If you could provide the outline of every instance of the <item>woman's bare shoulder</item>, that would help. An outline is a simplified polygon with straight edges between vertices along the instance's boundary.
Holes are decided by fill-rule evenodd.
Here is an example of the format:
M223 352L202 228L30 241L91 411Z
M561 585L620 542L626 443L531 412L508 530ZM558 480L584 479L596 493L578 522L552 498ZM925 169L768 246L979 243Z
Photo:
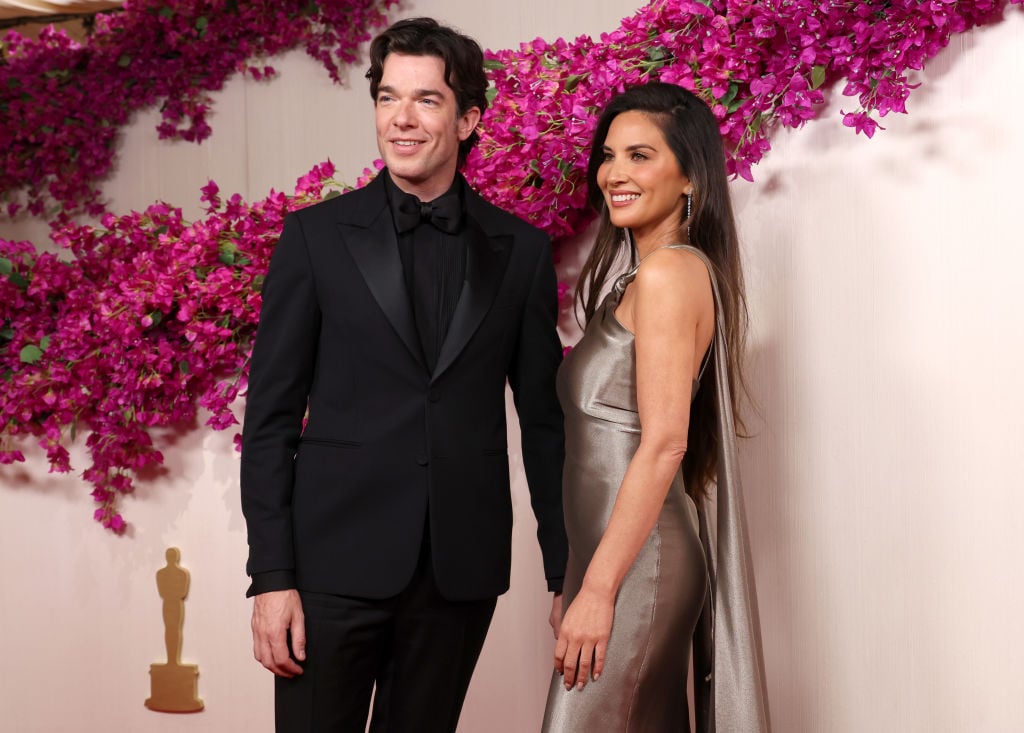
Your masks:
M697 254L685 249L664 247L653 252L643 261L636 274L635 282L638 291L646 291L647 295L657 294L671 300L687 301L696 303L711 302L712 295L710 278L707 267Z

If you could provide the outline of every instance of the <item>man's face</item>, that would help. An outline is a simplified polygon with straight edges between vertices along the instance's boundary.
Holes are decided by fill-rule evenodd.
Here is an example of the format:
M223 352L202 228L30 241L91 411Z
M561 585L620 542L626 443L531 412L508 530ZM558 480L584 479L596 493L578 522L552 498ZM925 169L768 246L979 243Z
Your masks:
M480 118L480 109L474 106L459 116L454 92L445 81L443 60L434 56L417 56L392 53L385 58L382 76L375 103L377 142L380 153L394 181L402 190L415 195L424 201L429 201L443 194L452 183L457 169L459 143L473 132Z

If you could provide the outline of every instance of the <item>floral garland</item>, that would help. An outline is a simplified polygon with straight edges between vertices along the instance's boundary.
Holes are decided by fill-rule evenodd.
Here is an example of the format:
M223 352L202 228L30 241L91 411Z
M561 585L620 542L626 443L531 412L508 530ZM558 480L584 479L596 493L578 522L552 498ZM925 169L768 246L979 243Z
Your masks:
M557 239L579 233L588 221L585 180L587 149L599 112L615 94L632 85L655 79L678 84L702 95L716 115L726 145L728 172L752 181L751 168L768 151L770 134L776 126L799 127L818 114L825 100L823 90L844 79L843 95L855 97L860 106L844 115L843 123L870 138L880 126L875 117L904 111L912 86L906 77L947 46L953 34L1002 18L1007 2L904 1L824 2L817 0L655 0L596 41L584 35L572 42L535 40L514 50L488 54L496 98L484 119L484 134L468 165L470 182L494 203L536 224Z
M208 216L189 225L178 210L162 203L125 216L104 215L98 227L65 221L54 229L53 240L75 257L71 260L37 251L30 242L0 242L0 441L30 434L38 438L54 471L70 470L66 441L85 430L91 465L83 472L98 505L94 518L117 533L126 526L116 507L118 496L132 490L132 473L163 460L149 433L152 428L191 423L201 408L209 412L208 424L218 430L237 424L230 407L245 385L250 351L260 306L260 287L285 214L321 199L325 188L338 188L328 162L301 178L292 197L275 192L250 205L235 194L224 204L213 181L202 190ZM947 45L952 34L1000 17L1007 2L942 2L815 3L798 0L771 3L658 0L597 41L583 36L574 42L537 40L518 49L488 54L495 96L485 120L481 143L470 157L466 174L487 198L545 228L555 239L580 231L587 221L584 204L585 152L598 110L622 87L656 77L694 89L712 105L728 145L730 170L749 180L751 167L767 152L769 130L778 125L797 127L819 112L825 86L846 78L845 94L858 97L859 109L844 114L844 123L870 137L879 125L873 116L902 111L911 87L905 76ZM49 195L67 205L97 205L94 186L101 170L73 167L67 189L53 189L52 173L21 179L36 210L42 203L44 182L49 181ZM207 135L200 96L167 92L188 111L169 119L193 121L181 134ZM25 460L22 452L0 443L0 464ZM185 18L199 3L176 4L171 17ZM385 2L358 4L372 19Z
M300 179L292 197L272 191L265 199L248 205L237 193L223 203L213 182L202 189L208 217L191 225L182 219L181 210L159 203L124 216L104 215L100 226L68 224L56 231L53 240L75 256L71 263L53 253L37 253L29 242L4 242L0 262L0 313L4 396L0 403L5 436L29 433L38 436L53 472L71 470L65 440L74 438L80 427L89 431L86 445L93 463L83 474L97 503L94 518L116 532L124 529L124 520L114 507L118 494L132 491L131 473L164 460L149 436L152 428L193 423L200 407L210 412L206 424L220 431L238 423L230 408L246 382L249 352L260 310L260 289L286 213L323 199L325 186L344 191L331 177L335 169L327 162ZM25 460L19 449L0 449L0 464Z
M67 34L48 25L34 41L10 31L0 46L0 200L12 216L26 203L32 215L41 215L55 203L67 214L83 210L95 216L103 212L98 184L113 168L117 131L131 121L133 112L160 104L162 120L157 129L160 137L200 142L212 134L207 119L212 103L210 92L220 89L229 75L240 71L258 79L274 76L274 68L255 61L301 45L339 81L342 67L356 60L358 45L370 38L369 29L386 23L385 10L398 0L288 0L245 2L234 0L126 0L121 13L97 15L93 31L83 45L72 40Z

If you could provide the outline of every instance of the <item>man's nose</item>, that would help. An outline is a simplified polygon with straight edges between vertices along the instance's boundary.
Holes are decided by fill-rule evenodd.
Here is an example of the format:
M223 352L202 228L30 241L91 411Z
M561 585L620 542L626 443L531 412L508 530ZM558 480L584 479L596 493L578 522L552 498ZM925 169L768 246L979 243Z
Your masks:
M410 101L400 101L397 106L392 122L399 127L404 128L410 127L415 125L415 116Z

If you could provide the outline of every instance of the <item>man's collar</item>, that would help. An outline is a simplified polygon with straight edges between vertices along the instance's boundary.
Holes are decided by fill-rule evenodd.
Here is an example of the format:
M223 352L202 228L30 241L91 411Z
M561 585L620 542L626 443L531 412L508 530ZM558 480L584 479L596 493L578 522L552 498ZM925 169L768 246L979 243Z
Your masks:
M454 235L461 229L464 216L463 178L460 174L456 175L451 185L445 193L429 202L423 202L417 197L401 190L385 168L380 175L385 176L385 186L392 215L397 231L402 233L415 229L424 222L428 222L441 231Z

